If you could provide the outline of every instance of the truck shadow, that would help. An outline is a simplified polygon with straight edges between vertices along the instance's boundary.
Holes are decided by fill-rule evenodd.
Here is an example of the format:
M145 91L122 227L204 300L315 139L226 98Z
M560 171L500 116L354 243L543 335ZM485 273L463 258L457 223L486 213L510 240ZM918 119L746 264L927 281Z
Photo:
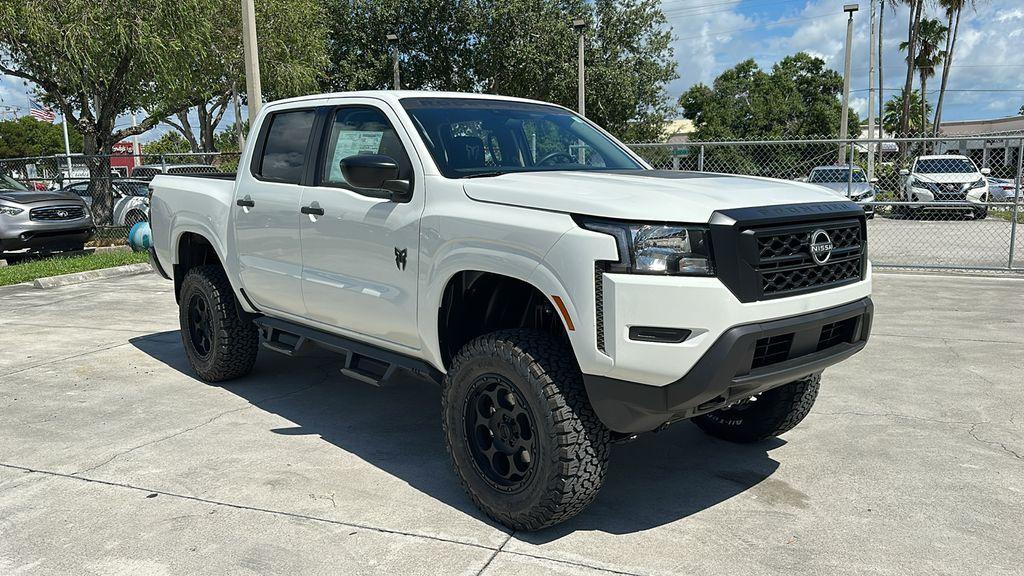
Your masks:
M317 435L327 442L408 483L412 487L467 514L496 525L479 512L459 485L444 447L439 420L440 402L436 384L410 376L399 376L393 385L379 388L349 380L338 372L342 365L339 357L325 353L303 358L290 358L262 351L253 375L221 386L258 407L295 423L294 427L270 430L281 435ZM661 433L644 435L632 442L613 446L608 478L597 500L579 516L554 528L528 534L517 534L517 538L534 543L550 542L581 529L616 534L632 533L677 521L727 500L765 482L779 467L767 452L785 443L781 439L754 445L734 445L708 437L691 424L680 423ZM129 340L137 349L179 372L194 378L175 330Z

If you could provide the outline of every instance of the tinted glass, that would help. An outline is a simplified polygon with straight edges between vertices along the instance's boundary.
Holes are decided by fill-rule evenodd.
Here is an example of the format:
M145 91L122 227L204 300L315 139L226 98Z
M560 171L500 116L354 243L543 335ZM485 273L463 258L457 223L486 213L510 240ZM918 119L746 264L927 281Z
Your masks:
M961 158L935 158L918 160L916 165L914 171L920 173L968 173L977 172L977 170L971 161Z
M816 169L812 171L809 181L813 183L825 183L848 182L851 173L846 169L840 168L827 168L825 169ZM852 176L852 182L866 182L864 171L854 169Z
M340 161L348 157L362 155L384 155L392 158L399 164L399 179L410 179L412 174L411 164L399 137L384 114L377 109L369 107L346 107L336 111L325 146L326 156L320 182L325 185L344 185L345 181L340 168Z
M313 110L301 110L273 114L270 119L270 125L263 150L260 166L260 175L266 179L299 184L304 167L305 153L315 115Z
M8 176L4 175L0 175L0 190L9 191L27 191L28 189L19 182Z
M561 108L539 104L499 100L461 98L407 98L400 101L414 121L440 171L447 177L454 178L491 175L503 173L554 170L638 169L643 168L628 153L577 115Z
M148 196L148 184L141 182L115 182L114 186L125 195L138 196Z

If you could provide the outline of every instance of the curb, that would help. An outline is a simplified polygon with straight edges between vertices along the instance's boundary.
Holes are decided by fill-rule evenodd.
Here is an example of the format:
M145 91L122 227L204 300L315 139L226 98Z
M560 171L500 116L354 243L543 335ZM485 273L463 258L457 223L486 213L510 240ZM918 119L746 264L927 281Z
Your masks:
M139 263L115 267L41 278L31 281L35 289L48 289L97 280L130 276L152 272L151 266L147 263Z

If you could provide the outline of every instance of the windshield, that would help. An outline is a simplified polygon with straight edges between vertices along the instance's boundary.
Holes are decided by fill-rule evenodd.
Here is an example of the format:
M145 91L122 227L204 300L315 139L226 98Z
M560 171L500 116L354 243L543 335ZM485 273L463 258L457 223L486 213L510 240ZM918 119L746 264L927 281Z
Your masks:
M0 190L5 191L17 191L21 192L28 191L28 188L16 180L6 175L0 175Z
M921 159L917 161L914 172L921 173L970 173L977 172L977 170L972 162L966 159L960 158L934 158L932 159Z
M848 182L850 178L850 171L845 168L826 168L812 170L809 180L812 183L827 183ZM854 169L852 175L852 182L857 182L862 183L867 181L864 172L859 169Z
M141 196L143 197L148 196L148 184L144 182L138 182L122 181L120 182L115 182L115 187L123 194L131 196Z
M497 175L502 173L553 170L576 170L637 169L644 168L616 144L575 114L554 106L510 101L463 98L428 98L402 98L401 103L411 117L442 174L450 178Z

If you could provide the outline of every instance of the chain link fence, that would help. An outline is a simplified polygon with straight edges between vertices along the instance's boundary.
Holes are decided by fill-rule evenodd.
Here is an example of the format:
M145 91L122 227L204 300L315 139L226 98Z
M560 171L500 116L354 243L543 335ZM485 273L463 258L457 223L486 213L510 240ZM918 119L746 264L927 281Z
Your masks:
M0 159L0 194L4 189L24 188L41 192L59 191L76 195L88 205L96 231L89 243L94 246L124 244L132 225L149 219L148 184L156 174L187 174L233 172L237 169L239 153L214 153L116 154L109 155L61 155L4 159Z
M868 225L871 259L877 267L889 267L1024 271L1024 198L1020 182L1024 146L1024 135L991 135L926 138L787 140L722 142L637 143L630 146L658 169L712 172L810 182L861 203L871 218ZM0 175L18 185L40 190L63 190L80 196L88 205L98 230L91 243L100 245L123 243L132 224L148 218L148 182L157 173L235 172L239 158L238 153L189 153L97 156L67 155L0 160Z
M862 204L869 216L868 235L872 262L879 267L954 269L1024 272L1024 195L1021 190L1022 159L1024 155L1024 135L991 135L924 138L786 140L756 141L648 143L630 144L633 149L656 168L766 177L806 182L822 186Z

